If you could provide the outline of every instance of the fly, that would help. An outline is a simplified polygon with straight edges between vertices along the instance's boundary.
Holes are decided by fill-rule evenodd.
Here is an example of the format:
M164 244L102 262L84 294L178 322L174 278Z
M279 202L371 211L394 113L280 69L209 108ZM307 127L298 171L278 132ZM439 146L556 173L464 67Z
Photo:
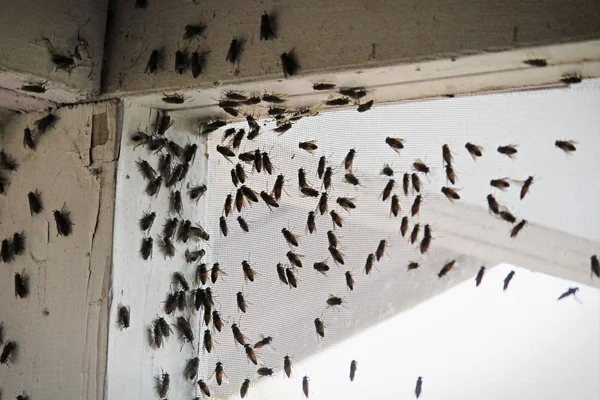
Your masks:
M70 219L70 212L64 211L65 205L65 203L60 211L54 209L53 213L56 224L57 230L57 235L66 236L70 235L72 232L72 226L73 224Z
M271 343L273 339L271 336L266 336L268 337L265 337L261 340L257 342L254 346L255 349L259 349L270 344Z
M205 52L201 53L198 52L198 49L192 53L191 58L190 65L193 77L196 78L202 73L204 65L204 61L205 57L210 51Z
M323 187L328 191L331 186L331 179L333 176L333 171L331 167L327 167L326 169L325 167L325 171L323 174ZM356 184L358 184L358 179L354 178L356 179ZM353 175L351 174L353 173L349 172L348 174Z
M407 195L408 197L408 192L410 184L410 174L408 173L404 173L403 176L403 191L406 197ZM416 177L417 181L419 179L417 175L416 174L412 174ZM418 187L420 191L420 181L418 181ZM414 188L414 183L413 186Z
M351 171L352 169L354 159L356 152L356 150L354 149L350 149L346 156L344 160L344 166L346 170Z
M571 153L576 151L576 146L574 145L578 142L571 140L562 141L564 140L556 140L555 142L555 146L563 151L568 155L572 154Z
M374 100L371 100L361 104L360 103L357 109L358 112L365 112L371 109L374 103Z
M257 365L257 356L254 350L251 345L247 344L244 344L245 351L248 359L249 360L255 365Z
M272 195L276 198L274 199L279 200L281 197L282 191L285 178L284 175L281 174L277 176L272 192Z
M242 268L246 282L251 281L249 282L254 282L256 272L251 266L248 262L247 260L243 260L242 263Z
M202 263L197 266L196 270L195 279L196 282L200 282L204 286L208 280L208 269L205 263Z
M413 167L414 171L419 172L424 174L428 174L430 172L430 168L424 163L420 160L417 159L414 163L413 161Z
M421 393L422 389L422 377L419 376L416 383L415 390L415 395L417 399L418 399Z
M247 303L242 292L237 292L236 297L236 298L238 309L244 313L246 313L247 307Z
M225 216L221 216L219 220L219 224L222 235L226 237L228 234L229 230Z
M438 277L441 278L447 274L450 270L452 270L456 261L457 260L451 260L445 264L438 274Z
M388 137L385 139L385 143L389 145L392 149L398 153L399 151L400 150L404 148L403 141L405 140L401 138L396 138Z
M273 17L268 15L265 11L261 17L260 34L260 40L271 40L276 38L273 28Z
M238 222L241 229L246 232L249 232L249 226L247 222L242 216L238 216L237 219Z
M262 377L263 376L272 376L273 373L273 369L265 367L261 367L257 369L257 374Z
M323 338L325 334L325 325L320 318L315 318L314 323L316 331L319 336Z
M280 263L278 263L276 267L277 273L280 281L286 285L288 285L289 284L286 276L286 272L282 264Z
M477 288L480 285L486 270L485 266L481 266L481 267L477 274L475 279L476 285Z
M537 58L539 59L531 59L523 61L525 64L536 67L545 67L549 64L547 64L547 60Z
M411 216L413 217L418 214L420 210L420 206L422 202L422 198L421 195L417 195L411 207Z
M281 232L283 235L285 239L288 244L296 247L299 245L298 240L298 235L294 234L286 228L282 228Z
M205 382L201 379L197 382L202 393L208 397L210 397L211 396L210 391L208 387Z
M158 70L160 62L162 59L162 50L154 49L156 50L153 50L145 68L145 73L149 74L153 74Z
M443 160L446 164L447 166L452 165L453 159L452 153L448 145L446 144L445 143L442 147L442 150Z
M221 385L223 380L223 376L227 376L224 371L223 365L221 362L217 362L215 368L214 372L217 383L219 386Z
M235 205L238 212L242 212L241 211L244 205L245 201L244 195L240 188L238 189L236 193L235 201Z
M247 178L247 176L244 169L242 165L238 163L239 164L236 164L234 172L235 172L236 179L241 183L244 184Z
M332 90L336 88L336 84L328 82L316 82L318 83L313 83L313 90L319 91L328 90Z
M315 198L319 196L319 191L311 187L307 186L300 189L301 193L309 197L315 197Z
M420 267L419 263L410 261L412 262L410 262L408 263L407 268L408 271L414 270L419 268Z
M322 192L321 196L318 203L318 208L321 215L328 211L328 196L326 192Z
M333 210L329 212L335 229L335 226L342 227L343 222L343 218L334 210Z
M292 265L299 268L303 267L301 259L303 256L298 254L291 251L286 252L286 256Z
M264 168L269 175L272 175L273 170L273 166L270 158L268 153L267 152L263 152L262 155L262 163Z
M379 262L385 253L385 250L387 245L387 241L385 239L380 241L377 248L375 254L377 262L378 260Z
M532 184L534 180L534 178L533 176L529 176L525 181L521 189L520 194L520 199L523 200L523 199L526 195L528 193L529 189Z
M325 261L320 261L322 262L315 262L313 266L314 269L324 275L327 276L327 272L328 272L330 268L329 267Z
M365 265L365 272L368 276L373 267L375 256L373 253L370 253L367 257L367 259Z
M203 184L203 185L189 187L188 192L190 199L198 201L207 191L207 186Z
M354 186L356 186L360 185L360 180L351 172L347 172L344 176L344 181Z
M355 283L354 279L350 271L346 271L345 274L345 276L346 286L352 291L354 287Z
M514 223L516 222L516 218L507 210L502 210L499 212L499 216L504 220L510 223Z
M188 360L185 367L184 372L184 376L190 380L194 380L197 374L199 366L199 360L198 356Z
M254 153L254 167L257 172L260 173L262 169L262 160L261 153L259 149L256 149Z
M352 360L350 364L350 372L349 377L351 381L353 381L355 377L355 375L357 368L357 362L356 360Z
M292 126L291 122L287 121L289 122L285 122L278 126L277 128L273 129L273 131L281 135L282 134L286 132L290 129L292 128Z
M295 275L294 274L294 270L293 272L292 268L287 268L285 271L286 277L288 282L291 287L297 288L297 279Z
M467 142L465 145L465 147L473 159L476 160L477 157L481 157L482 155L483 147Z
M518 151L517 148L518 146L514 144L510 144L512 145L500 146L497 149L498 153L505 155L513 160Z
M187 249L186 248L185 255L186 262L191 263L201 260L204 256L205 255L205 251L204 249L200 249L191 251Z
M390 179L386 185L381 195L382 195L382 200L385 201L389 198L395 185L395 181L392 179Z
M419 232L420 230L420 226L417 222L417 224L415 224L412 231L410 235L410 243L413 244L417 241Z
M233 38L230 44L230 46L226 57L226 61L228 61L232 64L234 64L238 61L242 51L241 47L243 42L242 40L238 40L235 38Z
M271 93L264 93L262 96L262 101L264 101L268 103L276 104L280 104L286 102L286 101L287 100L283 99L283 96Z
M169 390L170 382L170 375L167 373L163 373L160 378L155 378L157 379L159 383L157 387L158 392L159 396L161 399L166 397Z
M285 356L284 357L284 372L287 377L290 378L292 371L292 364L289 356L287 355Z
M189 25L185 25L184 29L183 40L189 40L200 37L203 37L204 30L206 29L206 26L202 24L195 24L197 25L187 24Z
M487 199L489 209L495 214L499 214L500 212L500 207L497 201L492 194L488 194Z
M250 381L249 379L245 379L240 388L240 397L243 398L245 397L248 391L250 385Z
M222 280L223 279L221 275L223 275L227 276L227 274L220 268L220 264L218 263L214 263L211 269L211 281L214 285L218 279L220 275Z
M560 300L567 297L572 295L574 296L579 290L579 288L577 287L574 287L570 288L565 292L558 297L558 300Z
M315 215L314 211L311 211L308 213L307 224L306 228L308 232L312 234L312 233L316 231L316 228Z
M380 172L380 175L384 175L390 177L391 177L394 175L394 171L390 165L388 164L384 164L384 165Z
M40 213L43 209L41 198L41 194L40 192L36 190L35 192L29 192L28 195L28 199L31 217L35 212L35 214Z
M510 188L510 184L507 178L501 178L499 179L494 179L490 180L490 186L494 187L503 191L505 191L509 186Z
M28 147L28 148L32 150L36 150L36 144L34 136L31 130L27 127L24 129L23 144L23 145Z
M140 251L141 255L144 260L146 260L152 256L153 242L153 238L149 237L143 239Z
M460 199L460 197L456 190L452 188L448 187L442 187L441 190L441 192L445 195L447 199L451 201Z
M344 254L335 247L329 245L328 249L336 264L339 264L344 265Z
M336 98L332 98L328 99L325 103L325 105L330 106L342 106L347 105L350 103L350 99L347 97L338 97Z
M258 197L255 191L248 187L244 185L242 185L240 189L242 192L245 198L250 202L254 202L254 203L258 202Z
M416 173L412 173L411 176L411 181L413 189L418 193L420 192L421 188L421 182L419 177Z
M308 397L309 399L309 380L308 376L304 376L302 382L302 387L303 393L307 399Z
M400 229L400 231L403 238L406 234L408 229L408 217L406 216L405 215L402 219Z
M581 75L577 73L566 73L568 74L563 74L560 80L560 82L561 82L567 85L580 83L583 79Z
M43 135L49 129L53 127L58 120L59 118L55 115L51 113L39 119L34 122L35 130L36 130L38 135Z
M47 81L43 81L41 82L36 84L32 83L26 84L21 86L20 89L27 92L40 94L44 93L48 90L47 89L46 85Z
M299 148L304 150L311 154L316 150L318 149L318 147L315 140L310 140L308 141L299 143Z
M336 200L337 204L342 207L345 211L349 211L351 209L355 209L356 207L355 202L354 204L355 198L339 197ZM393 200L392 198L392 202L393 204Z
M232 331L234 338L234 340L241 345L246 346L246 338L242 333L237 324L233 323L231 329L232 327Z
M288 76L292 76L296 74L299 68L298 62L292 49L289 53L285 52L281 54L280 58L285 78L288 78Z
M189 67L190 63L189 56L186 48L185 50L177 50L175 54L175 67L174 65L175 72L181 75L185 72L186 72Z
M445 168L446 176L447 181L454 185L456 182L456 174L452 166L453 165L448 164Z
M353 87L349 88L339 88L338 93L344 96L346 96L354 99L357 100L367 95L367 91L362 87Z
M27 297L29 293L28 286L28 279L24 271L20 274L15 272L14 281L15 297L23 298Z
M397 217L400 211L400 206L399 199L397 195L393 195L391 199L391 201L390 214L394 216L395 217Z
M512 238L516 237L523 228L527 223L527 220L524 219L522 220L512 228L510 236Z
M504 290L506 290L507 289L510 282L512 280L515 273L515 271L510 271L509 273L504 280L503 289Z
M337 296L330 295L330 296L326 301L328 307L333 307L340 306L344 303L342 298L341 298Z

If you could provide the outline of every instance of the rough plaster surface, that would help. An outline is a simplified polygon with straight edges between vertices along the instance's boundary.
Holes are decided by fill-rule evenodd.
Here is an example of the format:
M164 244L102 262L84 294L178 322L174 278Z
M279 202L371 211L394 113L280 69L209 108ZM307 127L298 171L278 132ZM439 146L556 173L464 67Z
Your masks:
M107 93L138 93L142 91L172 89L187 87L210 87L216 82L226 83L278 79L283 78L279 57L281 53L294 49L301 68L301 74L309 75L326 72L408 63L419 60L448 58L515 48L598 38L600 34L599 3L593 0L581 0L566 2L559 0L474 2L463 0L390 1L386 0L310 0L301 2L288 0L246 1L242 5L236 0L206 0L197 4L179 1L151 2L146 10L135 9L133 2L112 2L112 15L108 29L107 51L111 56L106 64L103 91ZM192 53L198 46L201 51L211 51L206 60L205 72L196 80L188 73L180 76L174 72L174 57L176 50L186 48ZM276 16L276 41L259 41L260 16L265 11ZM164 53L163 70L154 75L143 74L152 50L162 48ZM233 65L225 60L232 37L245 40L239 65ZM205 38L188 42L182 40L185 24L206 24Z
M0 87L14 90L22 85L24 81L28 82L51 81L50 86L55 90L50 90L43 94L27 94L30 96L62 104L69 103L96 96L99 92L105 33L108 0L62 1L42 0L23 0L25 1L4 2L0 16L0 55ZM57 52L64 54L68 52L74 53L79 31L79 37L87 41L90 49L89 54L83 62L83 66L76 68L70 73L63 71L55 71L46 45L42 37L50 39Z
M24 128L43 115L34 113L12 118L3 128L0 147L14 156L19 164L18 170L12 173L6 194L0 195L0 235L3 239L16 232L24 231L26 250L11 263L0 265L0 319L4 324L4 338L18 342L18 351L13 364L0 366L0 389L6 398L14 398L24 390L33 399L103 399L107 338L107 319L112 243L117 127L117 105L113 101L56 110L59 122L39 140L36 152L22 146ZM64 205L70 213L74 232L68 237L58 236L52 212ZM30 296L22 299L14 297L14 274L24 270L29 279ZM27 198L28 192L38 189L41 193L44 211L31 217ZM103 145L92 146L97 135L108 137ZM103 126L107 132L97 132L97 126ZM104 124L99 124L98 119L106 119Z

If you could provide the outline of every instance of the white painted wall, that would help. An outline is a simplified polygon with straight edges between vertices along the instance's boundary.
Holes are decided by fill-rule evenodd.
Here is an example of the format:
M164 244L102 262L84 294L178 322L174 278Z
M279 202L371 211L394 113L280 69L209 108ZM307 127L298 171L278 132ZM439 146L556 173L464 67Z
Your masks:
M234 190L228 175L232 165L214 150L221 138L218 132L208 139L208 160L199 153L187 179L191 182L206 183L209 190L197 208L186 201L183 216L203 225L211 234L205 263L219 262L228 275L211 286L218 301L217 308L229 323L221 333L214 332L215 350L207 355L197 342L194 349L172 338L164 349L154 350L149 345L146 328L161 311L175 270L181 270L191 280L194 270L183 261L184 246L178 245L175 259L166 261L155 247L153 259L145 262L137 255L143 235L136 223L144 211L156 211L158 215L151 232L155 240L166 215L168 191L163 188L156 199L149 199L143 192L145 185L134 163L141 156L156 166L156 157L129 143L128 135L153 123L156 114L138 106L126 106L118 179L113 278L107 385L107 397L157 398L155 378L164 370L172 375L170 397L193 397L198 389L181 377L186 360L198 352L202 362L200 377L207 380L216 399L236 395L243 380L249 378L257 386L256 368L247 362L243 349L234 344L229 325L236 322L253 344L264 335L274 336L273 346L259 351L260 363L282 373L283 356L287 354L298 364L420 303L474 276L480 265L492 266L505 261L600 288L599 280L590 278L589 257L599 249L598 215L593 203L600 190L596 182L598 142L598 81L591 81L565 90L518 93L429 102L378 106L364 115L350 109L302 120L280 138L271 131L275 123L265 120L264 133L254 142L243 142L242 151L258 148L269 151L277 170L289 179L279 208L272 213L261 201L241 212L250 225L251 233L243 233L235 220L237 212L228 218L230 233L226 238L219 233L218 224L225 196ZM356 196L358 208L349 214L340 211L347 223L337 231L348 263L342 268L333 266L327 278L312 270L312 263L328 257L325 232L332 227L327 215L318 219L317 235L304 233L307 212L316 206L316 200L298 197L296 169L305 166L308 178L317 188L316 163L323 153L336 170L330 208L336 196ZM378 173L386 161L399 173L409 170L414 158L420 158L434 168L431 177L423 179L425 203L419 216L410 223L431 224L435 240L425 257L398 235L400 221L389 218L389 204L377 199L386 182ZM298 271L299 287L291 290L279 283L274 269L277 262L286 262L285 254L289 249L279 231L285 226L302 235L298 252L305 255L305 267ZM444 180L440 154L442 143L448 143L454 151L462 199L451 205L438 191ZM531 220L516 240L509 239L509 225L486 212L485 195L492 192L519 217ZM528 196L521 202L514 188L503 195L488 187L489 178L505 176L523 180L531 173L537 177ZM167 136L182 145L189 141L199 143L190 113L172 113L177 122ZM355 171L365 185L357 190L343 183L340 164L348 149L357 148ZM382 238L389 240L388 254L370 277L362 273L366 256ZM116 326L116 310L119 303L131 306L132 328L121 331ZM247 185L258 191L271 189L275 176L251 174ZM569 158L552 145L558 138L578 140L578 151ZM495 153L496 146L517 142L520 150L514 162ZM465 141L477 142L486 149L483 159L474 162L463 148ZM217 361L223 362L229 381L220 387L209 377ZM254 283L244 283L240 262L249 259L259 274ZM383 143L386 136L405 137L405 149L397 155ZM326 309L325 300L331 294L342 295L348 306L339 310ZM298 141L316 139L320 149L312 156L298 149ZM328 326L325 338L319 341L314 331L313 318L322 317ZM436 276L445 261L457 258L457 268L441 280ZM235 293L242 290L248 298L248 314L236 310ZM356 289L350 293L345 290L344 271L355 273ZM206 329L195 314L186 312L191 318L196 334ZM405 198L398 188L404 215L415 197ZM408 260L422 263L417 273L406 273ZM491 274L482 290L501 283L501 279ZM301 376L296 375L292 384L299 399Z
M16 341L18 349L13 365L0 365L0 390L5 399L13 399L24 391L33 399L104 399L104 381L106 362L107 318L111 260L115 161L117 108L115 103L106 102L56 110L58 123L39 140L36 152L22 146L23 130L26 126L33 128L33 122L46 114L30 114L13 118L2 129L0 149L13 155L19 164L18 170L10 174L10 184L0 198L0 239L11 238L14 232L25 232L25 252L10 263L0 263L0 320L3 324L4 340ZM67 237L58 236L52 210L60 210L64 206L70 212L73 234ZM14 275L23 271L29 279L29 296L23 299L15 297ZM38 189L41 193L44 211L31 217L27 196L29 192Z

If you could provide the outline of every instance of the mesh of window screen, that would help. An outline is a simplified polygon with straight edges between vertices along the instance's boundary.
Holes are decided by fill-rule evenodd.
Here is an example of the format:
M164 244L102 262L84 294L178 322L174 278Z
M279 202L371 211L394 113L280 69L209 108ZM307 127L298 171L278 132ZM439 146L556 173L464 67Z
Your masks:
M565 157L553 147L554 139L564 137L566 127L544 118L550 113L566 113L562 106L548 100L561 92L519 93L377 107L363 115L351 109L299 120L291 130L280 136L272 132L274 122L262 121L263 133L256 141L244 141L240 151L268 151L276 169L272 176L256 173L249 164L247 185L257 191L271 191L277 174L286 176L285 190L278 209L271 210L262 202L246 206L241 213L250 226L250 233L243 233L236 220L237 211L227 219L230 232L226 238L218 233L218 221L226 194L235 194L229 175L232 165L213 150L220 139L219 134L213 135L210 141L208 224L213 234L211 262L218 262L229 274L213 286L221 313L239 326L252 344L265 336L273 336L273 344L259 351L259 364L272 368L279 377L283 374L283 356L290 355L298 362L417 303L475 272L479 265L466 254L454 254L443 248L443 237L454 233L436 231L437 226L449 226L441 218L453 219L456 233L466 232L474 221L464 221L430 208L448 205L439 188L447 184L442 163L441 146L447 142L453 152L462 204L486 208L486 194L493 192L503 204L509 204L518 218L528 217L518 200L518 189L503 194L489 187L489 179L509 176L519 180L535 174L548 175L549 165L541 169L544 157ZM207 359L207 375L218 359L225 363L231 387L215 388L216 393L236 393L245 378L257 381L256 367L247 361L242 347L235 344L228 328L215 339L221 342ZM329 192L329 210L336 210L344 219L343 228L333 227L329 213L317 216L317 232L310 234L306 231L307 212L316 210L318 200L299 194L298 169L304 168L310 185L324 192L317 174L317 163L323 154L334 171L332 188ZM433 169L430 175L421 175L424 201L419 216L411 217L407 237L400 237L399 230L401 217L408 214L416 193L402 194L402 172L413 172L411 164L419 158ZM278 281L276 263L288 263L285 254L291 249L302 255L303 268L297 270L298 288L291 289ZM398 218L390 216L390 200L381 201L381 193L389 179L379 173L386 162L394 168L396 185L393 192L399 196L402 210ZM389 243L386 252L369 277L364 274L365 260L383 238ZM343 181L343 160L349 149L356 149L353 171L362 185L354 187ZM333 230L339 239L345 265L336 265L328 251L327 230ZM418 249L424 223L431 225L435 238L427 255L421 255ZM259 274L253 284L244 282L241 261L248 260ZM485 155L475 162L463 147L467 141L483 146ZM519 153L514 161L496 152L496 146L518 144ZM338 196L355 198L357 208L348 213L334 203ZM458 257L457 268L440 281L437 274L445 262ZM300 235L298 248L290 248L281 232L282 227ZM384 142L387 136L404 138L405 148L396 153ZM238 291L242 291L249 304L246 315L237 310L235 298ZM312 155L299 148L297 143L315 139L319 148ZM313 320L318 317L327 325L325 339L317 338ZM324 259L331 268L326 277L313 269L313 264ZM344 298L343 307L327 307L326 300L331 294ZM416 222L422 227L419 239L413 246L407 242ZM356 282L355 291L346 289L344 274L350 270ZM408 261L420 262L419 271L406 272ZM300 393L301 376L295 375L294 381ZM530 107L522 107L524 95ZM577 134L570 129L570 138Z

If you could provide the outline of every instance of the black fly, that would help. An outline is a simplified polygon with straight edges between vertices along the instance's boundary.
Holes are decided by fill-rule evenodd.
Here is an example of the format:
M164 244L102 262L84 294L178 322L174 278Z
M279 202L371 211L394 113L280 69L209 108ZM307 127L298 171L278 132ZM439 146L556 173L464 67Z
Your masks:
M130 324L130 312L129 307L124 306L120 305L118 309L118 321L117 321L120 328L123 329L129 328Z
M285 78L292 76L296 74L299 68L293 49L289 53L283 52L280 57Z
M233 65L234 64L238 61L242 51L241 44L242 46L243 41L233 38L232 40L226 57L226 61L230 61Z
M56 210L53 211L54 217L56 223L57 229L57 236L59 235L64 236L68 236L72 231L72 227L73 223L70 220L70 213L64 210L65 204L60 211Z
M260 40L271 40L276 38L273 28L273 17L268 15L265 11L261 17L260 34Z
M205 56L211 52L207 52L199 53L198 50L197 50L192 53L191 58L191 62L190 64L193 77L196 78L201 74L203 69Z
M150 57L145 69L145 73L149 74L153 74L158 70L160 61L162 58L162 53L161 55L162 50L154 49L156 50L153 50Z
M21 274L17 273L15 273L14 281L15 291L15 297L23 298L27 297L29 293L28 286L27 281L28 283L28 279L26 276L24 270Z
M29 192L28 195L29 206L31 215L32 217L34 213L40 213L43 209L41 198L41 193L36 190L35 192Z

